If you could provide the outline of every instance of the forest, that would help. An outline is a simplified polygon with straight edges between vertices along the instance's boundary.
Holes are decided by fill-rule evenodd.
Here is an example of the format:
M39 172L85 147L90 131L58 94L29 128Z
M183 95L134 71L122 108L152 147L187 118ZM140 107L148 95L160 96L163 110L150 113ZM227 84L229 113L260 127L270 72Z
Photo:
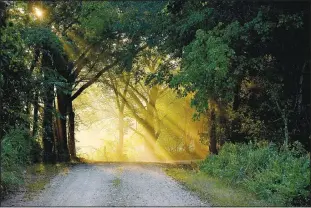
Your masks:
M199 167L200 171L231 184L239 185L277 206L306 206L311 200L310 173L310 58L311 4L307 1L192 0L124 1L0 1L0 130L1 152L1 194L23 182L23 169L35 163L51 164L87 161L155 161L160 162L194 160L201 160ZM93 148L90 152L84 147L93 143ZM102 143L94 143L93 137L98 137ZM93 134L87 134L94 127Z

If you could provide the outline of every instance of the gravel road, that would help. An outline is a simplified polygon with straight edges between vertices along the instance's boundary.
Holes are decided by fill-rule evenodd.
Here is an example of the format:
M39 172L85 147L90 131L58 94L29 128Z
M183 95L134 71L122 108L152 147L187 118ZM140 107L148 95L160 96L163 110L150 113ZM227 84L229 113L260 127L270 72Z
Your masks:
M67 175L60 174L53 178L43 191L29 201L22 200L15 197L2 202L0 206L209 206L206 202L202 201L194 194L186 190L178 183L164 173L159 165L135 164L81 164L71 167Z

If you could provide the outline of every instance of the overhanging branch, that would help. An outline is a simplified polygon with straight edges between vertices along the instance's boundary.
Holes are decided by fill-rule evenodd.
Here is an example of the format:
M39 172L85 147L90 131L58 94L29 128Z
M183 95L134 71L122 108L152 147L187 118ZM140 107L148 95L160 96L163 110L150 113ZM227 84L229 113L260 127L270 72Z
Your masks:
M105 67L99 72L91 79L81 87L81 88L77 90L71 98L72 101L76 98L86 89L98 80L102 75L104 73L113 67L117 64L119 60L116 60L116 61L109 65Z

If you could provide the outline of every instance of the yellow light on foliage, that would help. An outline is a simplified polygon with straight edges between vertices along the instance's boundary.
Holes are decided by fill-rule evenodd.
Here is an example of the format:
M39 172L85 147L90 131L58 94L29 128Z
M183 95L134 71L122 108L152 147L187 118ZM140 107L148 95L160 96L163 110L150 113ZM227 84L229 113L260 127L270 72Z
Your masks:
M40 9L36 7L34 9L35 15L39 18L41 18L43 15L43 11Z

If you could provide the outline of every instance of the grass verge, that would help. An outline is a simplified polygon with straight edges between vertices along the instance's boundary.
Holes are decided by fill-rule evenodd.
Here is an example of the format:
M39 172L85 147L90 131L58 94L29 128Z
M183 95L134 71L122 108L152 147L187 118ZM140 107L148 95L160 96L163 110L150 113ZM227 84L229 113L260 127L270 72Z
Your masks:
M188 170L177 168L168 168L164 169L167 174L182 184L190 190L198 194L202 200L206 201L212 206L272 206L272 204L267 204L267 202L258 199L252 194L240 187L230 186L216 178L214 178L204 173L200 172L198 173L192 170Z
M27 167L25 174L25 178L24 183L25 193L24 198L29 199L31 199L35 194L44 189L47 184L49 183L52 178L58 174L60 174L67 175L69 171L69 166L73 165L72 164L66 163L62 163L60 164L35 164Z

